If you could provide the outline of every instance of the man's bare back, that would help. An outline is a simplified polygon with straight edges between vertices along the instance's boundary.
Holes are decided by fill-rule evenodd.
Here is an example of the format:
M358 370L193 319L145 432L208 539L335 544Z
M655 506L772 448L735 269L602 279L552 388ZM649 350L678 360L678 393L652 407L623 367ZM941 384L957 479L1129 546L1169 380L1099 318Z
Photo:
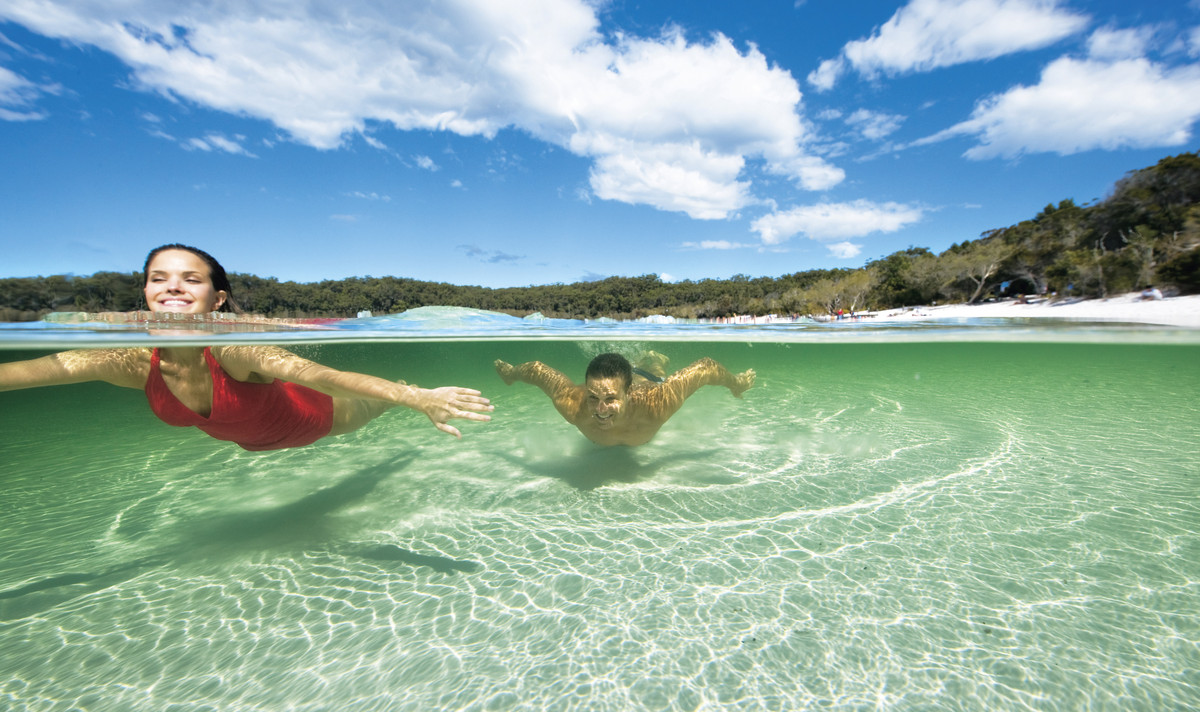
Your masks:
M706 385L725 386L736 398L753 385L756 373L751 369L735 375L711 358L703 358L665 378L662 382L633 382L629 361L615 354L602 354L590 363L584 385L577 385L560 372L537 360L514 366L498 359L494 366L507 385L519 381L537 386L547 394L560 414L590 440L603 446L618 445L635 446L647 443L695 391Z

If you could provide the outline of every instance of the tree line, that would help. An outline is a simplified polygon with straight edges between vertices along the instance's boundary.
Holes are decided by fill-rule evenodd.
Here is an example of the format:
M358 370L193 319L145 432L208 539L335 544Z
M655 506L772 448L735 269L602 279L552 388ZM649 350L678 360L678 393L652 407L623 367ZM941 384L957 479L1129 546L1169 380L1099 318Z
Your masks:
M432 282L396 277L363 277L302 283L235 273L229 276L236 300L248 312L273 317L350 317L365 309L379 315L430 305L457 306L522 315L538 312L554 318L635 318L656 313L685 318L717 318L743 314L829 314L1022 295L1100 297L1156 286L1169 293L1200 293L1200 154L1193 152L1165 158L1153 166L1131 172L1116 183L1109 198L1086 207L1069 200L1049 204L1034 218L958 243L937 255L924 247L910 247L856 268L810 270L777 277L736 277L665 283L656 275L613 277L597 281L497 289ZM0 279L0 321L34 320L52 311L131 311L143 308L140 273L99 272L85 277L64 275Z

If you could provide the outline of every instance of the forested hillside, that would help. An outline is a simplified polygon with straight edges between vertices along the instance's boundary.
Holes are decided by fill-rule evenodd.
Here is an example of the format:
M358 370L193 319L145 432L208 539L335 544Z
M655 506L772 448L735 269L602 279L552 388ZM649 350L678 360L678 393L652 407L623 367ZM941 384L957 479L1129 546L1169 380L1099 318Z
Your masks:
M731 279L663 283L657 276L613 277L600 281L498 289L427 282L395 277L369 277L306 283L286 282L244 274L230 274L236 299L246 311L276 317L348 317L364 309L379 315L430 305L461 306L523 315L538 311L549 317L635 317L661 313L681 317L719 317L737 314L834 313L948 302L970 302L994 296L1037 294L1101 297L1155 285L1169 293L1200 293L1200 154L1185 153L1130 173L1116 183L1108 199L1085 207L1068 200L1051 203L1031 219L960 242L938 255L923 247L910 247L856 269L812 270L775 277L736 276ZM141 308L141 273L102 272L86 277L59 276L0 279L0 321L36 320L51 311L129 311Z

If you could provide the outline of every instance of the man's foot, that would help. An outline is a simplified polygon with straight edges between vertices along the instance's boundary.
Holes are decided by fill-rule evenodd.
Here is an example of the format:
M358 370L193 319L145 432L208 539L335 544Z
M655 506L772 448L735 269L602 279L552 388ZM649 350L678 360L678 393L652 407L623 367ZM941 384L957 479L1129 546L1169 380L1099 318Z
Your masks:
M635 365L635 367L653 374L661 378L665 378L667 374L666 369L669 363L669 358L662 354L652 350L649 350L641 357Z
M730 387L731 392L735 397L739 397L755 383L756 373L752 368L748 370L734 377L734 385Z

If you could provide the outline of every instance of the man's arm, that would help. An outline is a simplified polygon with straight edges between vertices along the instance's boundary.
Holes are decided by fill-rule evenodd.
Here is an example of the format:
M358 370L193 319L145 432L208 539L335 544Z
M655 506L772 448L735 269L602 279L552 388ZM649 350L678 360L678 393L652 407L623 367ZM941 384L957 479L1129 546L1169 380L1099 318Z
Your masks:
M570 380L565 374L539 361L532 361L513 366L501 360L495 360L496 371L508 385L518 381L536 386L549 396L558 412L569 422L573 423L583 400L584 389Z
M686 399L704 385L726 386L734 396L740 398L743 392L753 385L756 373L751 369L736 375L731 373L721 364L709 357L705 357L675 372L662 383L647 388L645 392L646 406L655 419L664 422L680 408Z

